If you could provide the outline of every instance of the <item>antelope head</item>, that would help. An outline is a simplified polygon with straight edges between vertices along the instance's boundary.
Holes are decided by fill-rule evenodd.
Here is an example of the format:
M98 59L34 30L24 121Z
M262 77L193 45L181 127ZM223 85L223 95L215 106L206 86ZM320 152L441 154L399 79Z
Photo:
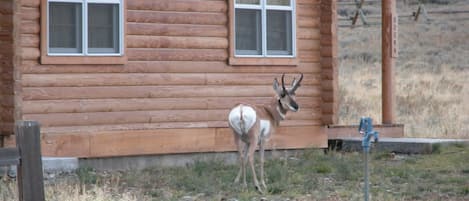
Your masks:
M285 84L285 74L282 74L281 81L281 86L279 83L276 77L274 80L273 87L276 93L280 108L282 110L286 113L287 110L294 111L292 112L296 112L299 110L299 106L296 101L295 95L295 91L298 89L303 78L303 74L301 74L299 79L294 78L292 82L290 87L286 87Z

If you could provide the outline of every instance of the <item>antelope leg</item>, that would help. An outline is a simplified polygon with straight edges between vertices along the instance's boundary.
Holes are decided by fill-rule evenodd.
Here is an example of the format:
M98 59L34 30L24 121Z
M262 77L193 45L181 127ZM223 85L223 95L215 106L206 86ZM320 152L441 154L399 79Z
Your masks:
M247 151L247 147L238 137L235 141L238 149L239 157L240 168L238 173L236 177L234 182L237 183L239 183L240 177L243 176L243 186L245 187L247 186L246 177L246 173Z
M259 149L260 155L260 180L261 184L265 191L267 191L267 187L265 183L264 174L264 156L265 148L265 144L264 140L261 140L260 145L260 151Z
M254 155L256 148L256 143L252 143L247 146L249 146L248 150L248 154L249 162L251 169L254 182L254 184L257 190L262 194L264 193L260 187L259 182L257 178L254 163Z

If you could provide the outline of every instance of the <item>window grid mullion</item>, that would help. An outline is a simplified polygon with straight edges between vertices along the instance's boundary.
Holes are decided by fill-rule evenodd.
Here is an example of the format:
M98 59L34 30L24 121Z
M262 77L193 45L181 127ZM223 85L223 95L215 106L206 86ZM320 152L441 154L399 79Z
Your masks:
M261 27L262 35L262 55L263 57L267 56L267 13L265 7L266 9L266 0L261 0L262 9L261 12L261 19L262 29Z
M88 54L88 1L86 0L84 0L83 5L83 15L82 19L83 19L82 25L83 27L82 26L83 33L82 31L83 43L83 53L86 57Z

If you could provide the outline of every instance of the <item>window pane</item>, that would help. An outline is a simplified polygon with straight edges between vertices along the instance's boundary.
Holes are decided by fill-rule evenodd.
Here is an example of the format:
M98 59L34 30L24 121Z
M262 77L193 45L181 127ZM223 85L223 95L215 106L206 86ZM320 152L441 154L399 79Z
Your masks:
M249 4L258 5L260 4L260 0L236 0L236 4Z
M82 53L82 5L78 3L63 3L49 2L49 53Z
M119 53L119 6L116 4L88 4L88 53Z
M291 11L286 11L268 10L267 13L267 55L292 55L292 20Z
M236 17L235 19L236 23L235 27L236 35L235 42L236 40L236 54L241 55L262 55L262 42L261 19L261 10L243 9L236 9Z
M286 6L290 6L290 0L267 0L267 5L273 5Z

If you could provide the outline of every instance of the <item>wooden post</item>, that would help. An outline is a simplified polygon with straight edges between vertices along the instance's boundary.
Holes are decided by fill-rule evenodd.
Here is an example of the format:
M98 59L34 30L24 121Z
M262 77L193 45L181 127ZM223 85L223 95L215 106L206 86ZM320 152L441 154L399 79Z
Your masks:
M394 73L395 59L397 56L397 27L398 21L396 9L396 0L383 0L382 3L382 124L391 124L395 123L395 96L394 92L395 84Z
M39 123L32 121L21 121L16 123L17 147L20 153L21 161L17 168L18 168L18 192L20 201L45 201L44 191L43 174L40 141L40 132Z
M362 9L364 2L364 0L360 0L360 2L357 1L359 0L355 0L356 10L354 17L352 19L352 25L355 25L359 16L362 21L364 25L366 25L368 24L366 20L366 18L364 14Z

